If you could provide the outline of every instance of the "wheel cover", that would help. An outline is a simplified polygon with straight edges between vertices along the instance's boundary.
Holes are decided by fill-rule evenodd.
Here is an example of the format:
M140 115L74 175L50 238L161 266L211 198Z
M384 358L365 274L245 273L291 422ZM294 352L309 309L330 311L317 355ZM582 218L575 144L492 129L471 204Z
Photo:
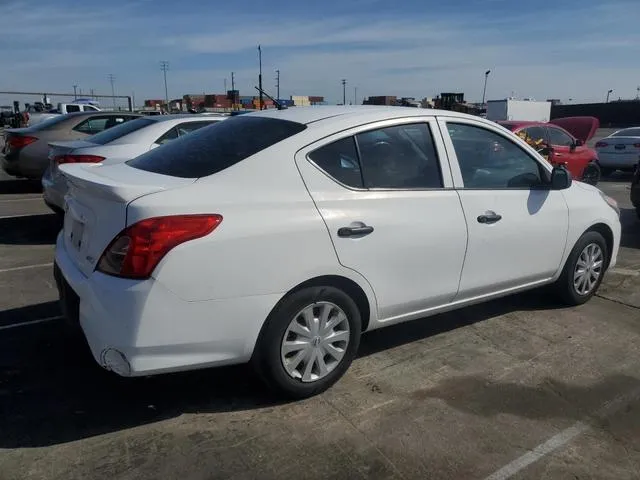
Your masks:
M294 316L284 334L281 346L281 361L287 373L292 377L306 383L318 381L326 376L337 367L345 356L350 339L350 329L347 316L341 308L330 302L318 302L305 307Z
M589 243L582 251L579 256L574 270L573 285L575 290L579 295L584 296L591 293L602 275L604 259L603 251L599 245L595 243Z

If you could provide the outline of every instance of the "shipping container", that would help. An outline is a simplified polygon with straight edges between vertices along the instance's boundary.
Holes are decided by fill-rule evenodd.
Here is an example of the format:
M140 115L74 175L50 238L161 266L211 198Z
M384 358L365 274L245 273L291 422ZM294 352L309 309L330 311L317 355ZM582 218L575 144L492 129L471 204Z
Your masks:
M503 121L507 120L548 122L550 120L551 106L551 102L541 101L532 101L505 99L503 100L492 100L487 102L487 109L486 111L487 119L494 121Z

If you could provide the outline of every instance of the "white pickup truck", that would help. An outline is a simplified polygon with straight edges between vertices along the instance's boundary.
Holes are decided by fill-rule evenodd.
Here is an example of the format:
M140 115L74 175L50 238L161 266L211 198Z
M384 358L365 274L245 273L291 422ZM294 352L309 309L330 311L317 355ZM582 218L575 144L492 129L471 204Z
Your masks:
M31 106L26 110L29 115L29 121L28 125L31 126L59 115L76 112L97 111L101 111L100 108L90 104L84 103L58 103L56 109L46 110L39 109L35 106Z

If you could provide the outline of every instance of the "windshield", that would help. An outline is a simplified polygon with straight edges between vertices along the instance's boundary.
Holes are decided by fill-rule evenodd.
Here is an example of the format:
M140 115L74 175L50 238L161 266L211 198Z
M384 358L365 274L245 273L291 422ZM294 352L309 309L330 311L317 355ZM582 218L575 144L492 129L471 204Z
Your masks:
M104 145L140 129L157 122L144 118L137 118L110 128L87 138L86 141L100 145Z
M198 178L214 174L231 166L305 129L306 125L290 121L254 116L240 115L215 123L211 126L204 127L190 134L168 143L127 162L130 166L143 170L171 176L187 178Z
M617 132L612 135L612 136L616 137L621 136L629 136L640 137L640 127L636 127L638 128L628 128Z

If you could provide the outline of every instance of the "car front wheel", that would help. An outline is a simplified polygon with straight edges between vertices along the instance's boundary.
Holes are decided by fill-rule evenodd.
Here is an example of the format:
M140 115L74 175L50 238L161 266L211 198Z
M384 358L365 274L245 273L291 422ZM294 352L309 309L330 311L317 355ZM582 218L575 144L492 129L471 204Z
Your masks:
M589 162L591 163L587 164L583 172L582 179L583 182L594 186L598 183L601 177L601 170L597 163L593 162Z
M304 398L318 394L333 385L348 369L358 350L361 331L361 317L356 303L343 291L333 287L308 287L292 293L285 297L269 316L258 341L252 360L253 366L267 384L278 393L289 398Z
M589 231L582 235L576 243L568 258L562 273L555 286L559 294L565 303L572 306L582 304L589 300L596 292L602 282L608 262L609 254L605 239L599 232Z

